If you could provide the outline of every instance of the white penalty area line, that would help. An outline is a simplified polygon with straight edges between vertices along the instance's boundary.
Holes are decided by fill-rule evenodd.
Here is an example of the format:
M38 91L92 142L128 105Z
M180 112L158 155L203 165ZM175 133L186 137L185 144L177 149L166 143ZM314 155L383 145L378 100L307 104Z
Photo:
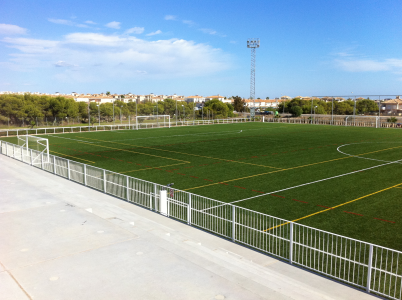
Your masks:
M402 161L402 159L400 160L394 161L379 165L347 173L315 181L295 186L275 191L255 196L227 203L227 204L220 205L202 210L204 211L232 204L261 197L266 196L284 191L313 184L325 181L332 179L338 178L349 175L376 168L392 164L398 163Z
M84 140L75 139L63 137L50 135L46 135L46 136L59 138L64 139L76 141L87 143L89 143L96 144L101 142L91 142Z

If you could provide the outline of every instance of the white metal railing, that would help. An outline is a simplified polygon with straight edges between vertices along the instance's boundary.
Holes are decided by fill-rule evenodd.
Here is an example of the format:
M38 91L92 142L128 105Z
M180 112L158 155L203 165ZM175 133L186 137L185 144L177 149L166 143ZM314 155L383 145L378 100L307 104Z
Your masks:
M329 125L339 126L360 127L387 128L402 128L402 123L391 123L387 121L388 117L368 116L354 116L350 115L341 117L338 115L332 119L331 116L325 117L320 116L315 118L314 117L310 118L303 117L299 118L278 118L262 116L262 122L273 123L301 124Z
M171 188L155 183L121 174L34 150L26 148L0 140L0 153L70 180L147 208L156 212L161 212L161 191L167 191L167 207L165 215L229 239L233 241L272 255L321 274L328 276L385 297L393 299L402 299L402 252L339 235L286 220L202 196Z
M85 126L58 127L40 128L6 129L0 130L0 137L16 136L21 135L36 135L45 134L68 133L74 133L94 131L103 131L126 130L149 129L154 128L158 128L178 126L191 126L219 124L228 124L237 123L250 122L250 119L244 118L233 118L229 119L202 120L184 121L170 121L170 125L166 122L142 123L138 123L115 125L107 125Z

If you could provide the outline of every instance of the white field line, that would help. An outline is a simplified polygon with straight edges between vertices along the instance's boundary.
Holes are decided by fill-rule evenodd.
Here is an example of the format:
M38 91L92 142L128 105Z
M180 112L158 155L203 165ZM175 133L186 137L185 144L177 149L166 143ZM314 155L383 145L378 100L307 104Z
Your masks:
M364 143L352 143L350 144L346 144L342 145L337 148L337 151L345 155L362 159L378 161L383 162L391 162L389 161L376 159L364 157L362 156L354 155L343 152L340 150L338 150L342 147L350 145L361 144L366 144ZM373 142L365 142L370 144ZM385 142L384 142L382 143L387 143Z
M88 143L91 143L96 144L101 142L91 142L84 140L75 139L63 137L51 135L44 135L47 136L54 137L58 138L71 140L76 141Z
M213 209L218 207L232 204L261 197L288 190L313 184L325 181L332 179L338 178L349 175L368 170L396 163L399 163L402 159L396 161L390 162L383 164L367 168L339 175L323 179L318 180L311 182L287 188L255 196L231 202L229 202L226 204L204 209L204 211L206 210Z
M236 130L234 131L226 131L217 133L211 132L194 134L176 135L167 135L156 137L139 138L133 139L110 140L108 140L108 142L129 141L137 140L150 139L156 139L154 138L160 139L174 137L188 136L203 135L226 135L229 133L236 134L240 133L240 130ZM74 140L77 141L86 142L88 141L84 140L75 139L69 138L65 138L64 136L64 139ZM262 130L267 130L265 129L260 128L258 129L246 129L242 131ZM63 138L63 137L51 135L45 134L47 135L42 135L45 136ZM271 128L269 129L286 128L286 126L285 126L280 126L282 127ZM105 142L87 142L90 143L96 144L99 143L103 143ZM113 132L111 131L106 131L109 132Z

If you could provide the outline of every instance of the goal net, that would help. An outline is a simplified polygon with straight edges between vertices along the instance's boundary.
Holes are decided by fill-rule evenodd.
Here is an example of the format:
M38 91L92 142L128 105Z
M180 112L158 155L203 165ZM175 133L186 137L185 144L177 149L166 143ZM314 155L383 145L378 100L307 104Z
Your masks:
M49 146L48 139L40 137L28 135L17 135L18 144L26 154L28 156L32 149L32 164L38 164L42 163L42 158L44 163L49 163Z
M137 116L136 119L136 129L151 128L167 127L170 128L170 116L168 115L152 115L150 116Z

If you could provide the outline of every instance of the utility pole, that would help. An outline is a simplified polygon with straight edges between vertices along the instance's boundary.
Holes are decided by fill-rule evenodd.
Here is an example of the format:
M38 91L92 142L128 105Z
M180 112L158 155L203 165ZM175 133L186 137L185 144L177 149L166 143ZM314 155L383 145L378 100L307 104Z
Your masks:
M251 48L251 68L250 87L250 100L253 100L253 105L254 117L255 115L255 72L256 52L256 48L259 48L260 44L260 40L257 38L253 38L255 39L248 39L247 42L247 48Z

